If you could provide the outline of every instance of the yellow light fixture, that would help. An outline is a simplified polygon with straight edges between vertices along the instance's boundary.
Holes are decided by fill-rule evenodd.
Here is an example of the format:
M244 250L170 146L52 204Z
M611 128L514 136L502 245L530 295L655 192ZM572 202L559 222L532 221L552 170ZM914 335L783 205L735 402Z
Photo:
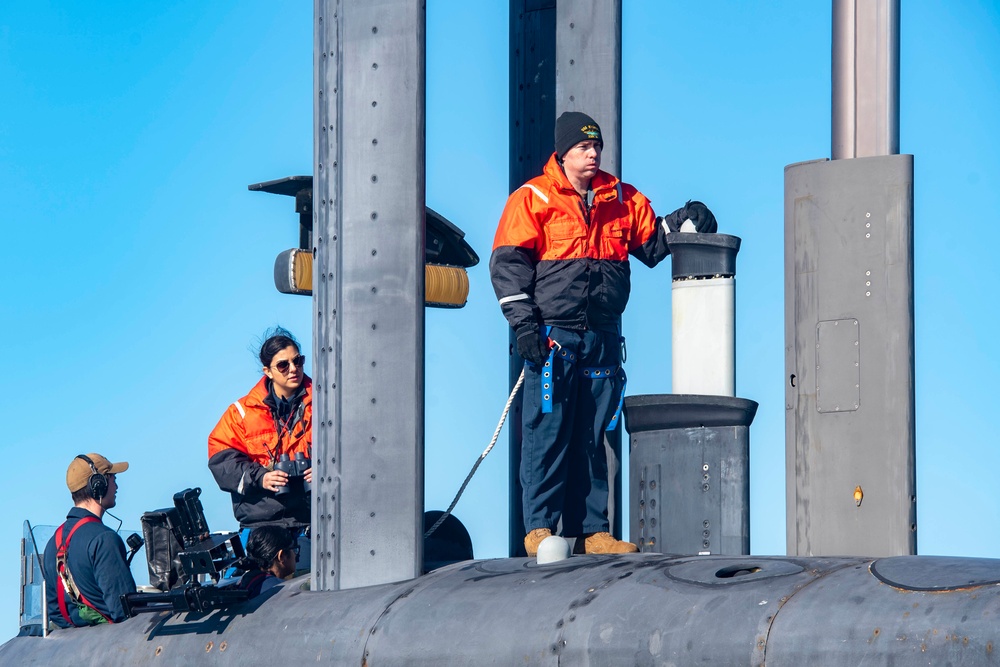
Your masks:
M433 264L425 264L425 305L430 307L459 308L463 307L467 301L470 288L467 271L461 267ZM312 296L313 258L311 251L296 248L281 252L276 259L274 269L275 286L280 293Z

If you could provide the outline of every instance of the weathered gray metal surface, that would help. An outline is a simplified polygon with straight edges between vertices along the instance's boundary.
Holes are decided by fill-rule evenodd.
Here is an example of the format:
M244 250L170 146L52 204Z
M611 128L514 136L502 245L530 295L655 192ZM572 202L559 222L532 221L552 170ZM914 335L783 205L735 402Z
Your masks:
M0 647L0 663L23 665L194 665L323 664L383 666L510 665L766 665L773 667L812 665L986 665L1000 663L1000 560L909 557L873 561L863 558L685 557L639 554L630 557L580 556L542 567L527 559L464 562L411 581L352 590L309 592L300 589L305 579L294 580L254 600L224 612L141 617L117 625L54 632L49 638L15 638Z
M626 398L628 428L630 436L629 464L630 538L642 551L687 554L703 553L741 555L750 554L749 490L749 428L758 406L752 401L731 397L668 395L643 395Z
M913 157L901 155L795 164L785 169L786 475L787 548L790 555L872 554L881 556L916 553L913 327Z
M557 114L566 111L582 111L595 119L601 127L604 144L601 169L621 177L621 0L569 0L558 3L556 29L556 102Z
M900 0L833 0L832 76L832 159L838 159L899 154L899 22Z
M509 185L511 192L541 172L545 163L553 151L556 112L555 95L555 36L556 0L511 0L510 5L510 73L509 79L510 125ZM525 556L522 493L520 479L522 406L520 396L512 403L507 423L509 454L508 459L509 505L508 524L509 552L511 556ZM514 387L523 368L523 359L518 355L514 333L509 331L509 390Z
M819 578L806 594L789 597L770 626L767 644L767 664L827 665L991 665L1000 664L1000 613L997 560L906 556L850 565L833 577ZM982 594L993 599L981 605ZM880 572L884 569L893 575L890 579Z
M421 518L423 510L424 132L425 11L420 0L317 0L315 7L315 242L314 353L315 363L313 523L314 586L318 589L350 588L412 578L421 572Z

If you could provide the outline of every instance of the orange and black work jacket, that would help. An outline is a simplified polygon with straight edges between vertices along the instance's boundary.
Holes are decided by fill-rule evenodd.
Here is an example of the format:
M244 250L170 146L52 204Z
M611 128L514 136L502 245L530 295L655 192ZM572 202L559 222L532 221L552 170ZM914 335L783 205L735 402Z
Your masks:
M572 329L617 330L630 293L630 254L652 268L669 254L665 234L679 228L679 220L657 220L648 199L632 186L601 170L591 181L593 195L591 204L575 190L553 153L541 174L510 194L496 233L490 264L491 280L504 315L514 330L519 332L542 324ZM679 210L670 216L681 216Z
M310 523L310 503L307 495L300 492L278 496L262 487L263 475L272 469L282 453L292 457L299 451L311 458L312 385L310 377L304 378L299 400L286 418L276 420L275 403L269 391L270 380L263 376L248 395L230 405L208 438L209 467L221 489L231 493L235 517L243 527L273 524L297 529Z

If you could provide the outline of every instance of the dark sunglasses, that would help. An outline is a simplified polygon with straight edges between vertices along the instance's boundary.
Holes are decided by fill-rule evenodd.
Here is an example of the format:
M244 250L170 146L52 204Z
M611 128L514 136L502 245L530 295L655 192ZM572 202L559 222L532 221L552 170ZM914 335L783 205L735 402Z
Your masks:
M283 374L287 373L293 363L296 368L302 368L306 359L305 355L301 355L301 354L290 360L281 360L274 364L273 367Z

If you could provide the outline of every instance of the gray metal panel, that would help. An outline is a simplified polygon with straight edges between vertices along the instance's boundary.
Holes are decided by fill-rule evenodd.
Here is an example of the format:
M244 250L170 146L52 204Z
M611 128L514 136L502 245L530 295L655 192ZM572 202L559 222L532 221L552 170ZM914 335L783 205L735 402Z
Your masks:
M555 36L556 0L512 0L510 4L510 73L509 77L510 129L509 187L512 192L531 178L541 173L545 163L553 151L556 110L555 103ZM523 540L525 533L523 522L522 491L519 476L521 456L521 428L522 412L520 395L512 404L507 424L509 452L508 465L509 504L508 524L509 552L511 556L525 555ZM523 361L516 351L516 338L512 329L509 334L509 389L513 388L523 368Z
M816 329L817 334L816 345L817 364L816 371L816 390L817 410L822 413L829 412L841 412L857 410L860 404L860 342L858 321L853 319L818 322Z
M511 192L540 173L554 149L554 128L556 115L555 88L556 84L555 43L556 1L511 0L510 5L510 55L509 89L510 140L509 185Z
M412 578L420 573L422 557L421 519L423 510L424 152L425 12L421 0L318 0L316 4L316 148L315 163L316 259L314 315L315 391L313 526L314 586L319 589L358 587Z
M572 0L558 3L556 33L557 54L556 77L556 111L582 111L595 119L601 127L604 144L601 169L621 177L621 0Z
M633 511L630 527L631 539L642 551L681 554L709 553L735 555L749 554L749 428L744 426L664 429L630 434L630 495Z
M897 154L899 150L899 0L833 0L832 74L832 158L837 159Z
M788 166L785 172L786 472L787 551L792 555L862 554L893 555L916 553L914 425L912 214L913 156L901 155L847 160L809 162ZM817 398L817 385L850 398L849 378L853 363L858 363L859 408L846 411ZM855 320L860 332L856 354L852 332L828 346L817 334L834 326L852 328ZM829 366L836 366L842 376L821 374ZM862 502L858 506L853 494L861 486Z
M339 427L341 372L332 344L340 339L341 322L337 315L342 311L339 288L341 281L340 244L328 241L342 237L341 225L339 169L326 170L326 166L339 159L341 115L339 105L341 70L337 65L340 59L341 45L335 19L328 24L325 18L335 16L338 0L314 0L314 181L313 186L314 206L313 373L313 399L314 419L312 437L313 448L312 517L312 589L330 591L339 587L340 557L338 547L339 523L340 437L335 425Z

